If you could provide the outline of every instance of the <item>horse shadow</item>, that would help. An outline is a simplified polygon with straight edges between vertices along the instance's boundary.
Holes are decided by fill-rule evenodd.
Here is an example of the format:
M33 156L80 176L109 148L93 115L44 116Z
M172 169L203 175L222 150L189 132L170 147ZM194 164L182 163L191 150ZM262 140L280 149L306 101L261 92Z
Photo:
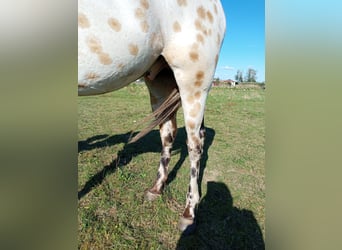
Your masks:
M161 152L162 148L159 130L153 130L136 142L128 144L129 139L139 132L135 132L132 136L131 132L128 133L110 136L106 134L94 136L82 141L78 141L78 153L92 150L96 148L101 148L115 145L121 143L125 144L122 150L120 150L110 164L106 165L89 179L78 193L78 198L79 200L97 186L100 185L107 176L114 173L117 169L125 166L137 155L150 152ZM167 184L171 183L176 177L178 171L183 164L188 154L186 142L186 132L184 127L178 129L176 137L173 146L172 155L179 153L180 155L179 159L169 174L166 183ZM202 157L199 175L199 188L201 187L201 183L208 158L208 150L214 139L215 135L215 130L206 127L206 134ZM158 166L156 166L156 174L157 170ZM201 188L200 190L199 189L201 195Z
M265 244L263 238L262 232L253 214L253 212L245 209L239 209L233 206L233 200L228 188L224 183L218 182L207 182L207 193L200 202L197 209L196 218L196 229L194 233L190 235L182 234L179 240L176 248L177 250L186 249L220 249L224 250L237 249L256 249L260 250L265 249Z

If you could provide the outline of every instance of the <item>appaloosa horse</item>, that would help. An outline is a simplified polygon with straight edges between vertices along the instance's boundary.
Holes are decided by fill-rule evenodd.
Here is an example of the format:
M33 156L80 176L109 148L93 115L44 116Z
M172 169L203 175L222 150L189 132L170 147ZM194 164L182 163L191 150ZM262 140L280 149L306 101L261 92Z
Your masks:
M78 0L78 94L82 96L101 94L119 89L144 76L149 90L152 109L156 118L149 129L159 124L162 144L162 153L156 181L153 186L146 193L146 198L152 200L160 195L167 178L172 145L177 132L176 117L177 110L181 103L184 113L188 150L190 161L190 181L185 208L179 224L181 230L189 230L194 227L195 213L196 206L199 202L198 179L200 160L203 148L205 132L203 121L205 104L211 85L226 27L225 17L220 0ZM145 130L135 140L149 131Z

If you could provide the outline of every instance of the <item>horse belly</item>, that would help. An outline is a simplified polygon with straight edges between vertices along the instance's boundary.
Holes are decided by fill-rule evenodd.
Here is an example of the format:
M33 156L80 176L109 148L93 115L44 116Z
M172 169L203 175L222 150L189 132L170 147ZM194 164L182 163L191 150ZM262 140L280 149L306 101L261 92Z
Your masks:
M149 68L160 54L162 49L162 40L159 30L158 23L155 19L153 10L142 1L111 1L107 0L99 1L84 0L79 2L78 25L78 91L79 95L92 95L106 93L123 87L142 76Z

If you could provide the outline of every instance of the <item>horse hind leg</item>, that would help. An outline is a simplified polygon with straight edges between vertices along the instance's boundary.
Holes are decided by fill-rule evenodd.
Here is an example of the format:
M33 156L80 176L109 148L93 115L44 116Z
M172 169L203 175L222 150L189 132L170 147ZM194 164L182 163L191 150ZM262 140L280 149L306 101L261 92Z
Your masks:
M196 209L200 199L199 184L200 161L203 151L205 134L204 121L204 113L206 101L212 78L214 71L214 65L205 69L198 65L194 64L187 67L174 69L175 75L180 93L184 117L185 126L187 134L187 144L190 163L190 178L185 207L183 214L180 219L179 225L179 229L186 234L194 231L196 224L195 217Z
M157 174L157 177L153 186L145 192L145 198L148 200L153 200L161 194L167 179L172 146L176 136L177 132L176 113L180 105L180 99L176 82L171 69L167 65L164 59L161 56L152 68L151 72L146 73L145 80L146 84L149 90L152 109L155 113L158 109L163 110L155 116L162 116L162 120L159 126L162 145L162 149L160 161Z

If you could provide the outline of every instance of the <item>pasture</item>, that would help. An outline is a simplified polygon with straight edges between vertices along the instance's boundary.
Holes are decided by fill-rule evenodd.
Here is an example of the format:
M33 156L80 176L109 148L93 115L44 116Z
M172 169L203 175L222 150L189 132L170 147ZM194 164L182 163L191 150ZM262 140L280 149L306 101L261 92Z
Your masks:
M183 236L177 228L178 220L183 211L189 182L189 161L187 154L186 137L182 109L178 111L177 119L178 125L178 133L173 148L170 164L168 183L162 196L153 202L143 201L144 191L152 185L156 177L161 148L159 133L157 128L135 143L127 145L131 130L138 131L144 126L138 126L140 121L151 112L148 92L145 85L133 84L118 91L98 96L78 97L78 239L79 249L264 249L265 217L265 172L264 168L265 154L265 90L258 88L239 88L213 87L209 93L205 113L206 139L201 164L200 181L202 198L198 207L196 232L189 236Z

